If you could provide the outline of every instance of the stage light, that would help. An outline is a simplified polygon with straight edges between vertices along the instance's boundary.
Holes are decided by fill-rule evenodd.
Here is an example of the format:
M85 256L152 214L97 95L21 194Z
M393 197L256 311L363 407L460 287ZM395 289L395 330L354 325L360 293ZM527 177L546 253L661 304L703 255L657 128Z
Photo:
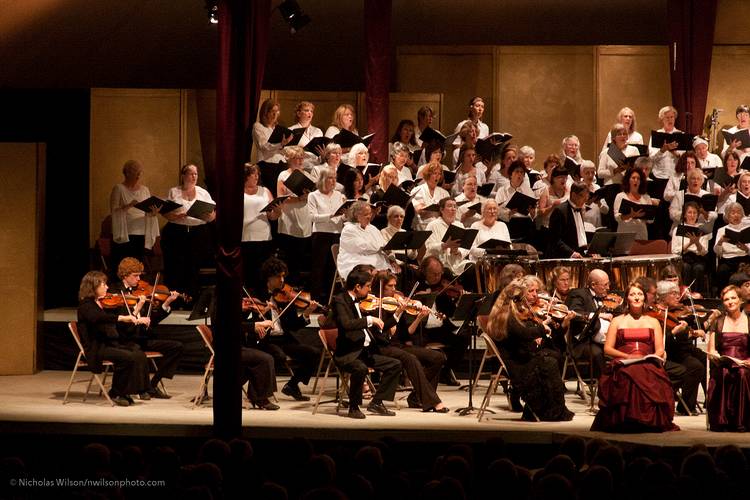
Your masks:
M218 17L218 9L217 0L206 0L206 5L205 7L208 12L209 22L212 24L216 24L219 22Z
M303 12L298 3L294 0L284 0L278 7L281 14L286 23L290 25L290 33L294 34L305 26L311 22L311 18Z

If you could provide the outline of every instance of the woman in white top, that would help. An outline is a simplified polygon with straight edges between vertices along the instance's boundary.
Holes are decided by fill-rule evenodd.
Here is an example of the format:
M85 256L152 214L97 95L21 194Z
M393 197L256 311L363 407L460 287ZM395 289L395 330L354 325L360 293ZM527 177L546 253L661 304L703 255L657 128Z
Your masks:
M495 200L490 199L485 202L482 207L482 218L471 225L471 228L479 230L470 253L472 260L482 257L486 254L486 250L478 247L491 239L503 241L510 243L510 235L506 224L501 221L497 220L498 212L498 206Z
M524 182L528 182L528 177L522 161L516 160L508 167L508 172L510 176L510 182L506 185L498 190L495 199L498 204L499 208L500 219L508 223L509 231L513 239L522 239L524 242L531 243L535 241L535 235L533 219L537 216L537 207L535 206L529 209L528 213L520 212L514 208L509 210L506 206L516 192L521 193L532 198L537 198L534 193Z
M312 281L310 290L313 298L320 303L326 303L332 280L335 267L331 252L331 246L339 243L340 234L344 221L344 214L334 215L346 200L344 195L334 189L336 182L334 173L328 169L322 171L317 184L318 189L308 195L308 207L312 220L312 231L311 242L312 246L311 275Z
M628 137L627 144L636 144L643 145L643 138L641 134L636 131L636 117L634 111L628 107L624 107L617 113L617 122L623 125L626 129L628 133ZM611 134L608 133L605 139L602 152L606 152L607 148L611 142Z
M583 160L580 150L580 139L575 135L570 135L563 138L560 156L563 166L567 158L571 160L577 165L580 165Z
M339 253L337 260L337 268L340 276L345 280L356 264L369 264L375 267L375 270L391 270L390 265L383 250L386 242L380 231L374 226L370 224L372 213L371 208L367 201L357 201L351 206L349 221L344 226L341 233Z
M297 124L290 126L290 130L304 128L305 130L298 143L299 146L304 148L312 139L323 136L322 130L312 125L312 121L314 116L315 105L308 101L300 101L295 108L295 115L297 119ZM322 156L323 150L320 146L317 152L305 151L306 158L303 167L307 172L311 172L318 160L318 156Z
M473 150L476 146L479 133L477 126L472 121L466 121L460 129L457 141L459 141L459 146L454 142L455 147L452 154L452 164L455 168L459 163L459 159L460 147L466 145Z
M354 107L349 104L342 104L335 109L332 119L332 124L327 129L325 133L325 137L332 138L338 134L343 129L347 130L357 135L359 134L355 126L355 114Z
M717 274L717 284L720 290L729 283L730 276L736 272L741 263L750 263L750 245L743 243L730 241L725 235L727 230L730 230L739 232L749 226L744 220L745 214L742 205L733 201L726 206L723 218L727 225L718 229L715 240L714 251L718 259Z
M112 222L113 245L112 250L112 268L116 269L122 259L129 256L144 262L144 255L146 250L151 250L159 234L159 224L157 218L158 208L154 207L147 213L134 207L138 203L152 197L149 188L139 182L144 168L139 161L129 160L124 165L122 170L124 178L123 182L115 185L112 190L110 197L110 210Z
M750 107L744 104L737 106L736 111L737 125L727 129L727 133L735 133L741 130L750 128ZM739 141L734 141L730 144L727 144L722 135L723 142L722 155L725 155L727 151L737 151L740 156L740 161L750 152L750 148L746 148L744 149L740 148L741 142Z
M668 143L664 143L661 148L652 147L650 138L649 143L649 155L652 159L654 163L652 173L654 177L661 179L668 179L675 174L675 168L677 160L683 152L677 149L678 143L675 141ZM656 131L669 133L676 132L680 132L675 126L677 111L673 106L665 106L658 112L658 117L662 124L662 128Z
M641 218L644 214L642 210L633 211L623 214L620 210L623 200L627 200L633 203L644 205L654 205L658 203L657 199L652 201L646 191L646 179L642 171L631 167L624 175L622 182L623 192L617 194L615 198L613 207L614 217L618 225L617 232L631 232L636 234L635 239L640 240L648 240L648 231L647 224L653 223L653 219L647 221Z
M478 134L478 138L484 138L489 136L489 127L481 120L485 108L485 104L482 97L476 96L471 99L468 104L468 119L462 121L457 124L455 131L457 133L461 130L462 126L467 123L472 123L477 126Z
M215 220L215 209L198 218L187 215L188 210L194 205L196 200L215 204L208 191L197 185L198 169L195 164L186 164L180 169L181 185L171 188L168 193L168 199L181 205L181 207L165 214L168 222L164 227L161 243L164 257L165 281L170 288L194 297L198 297L199 287L199 271L203 264L211 261L213 257L213 243L212 226L206 224Z
M399 185L405 181L409 181L413 180L413 176L412 171L408 165L411 158L410 151L406 144L399 142L391 143L391 161L390 165L396 168L398 176L397 185Z
M551 182L548 188L542 190L539 199L539 209L536 224L537 229L549 227L550 215L555 208L568 199L569 191L566 185L568 177L568 172L561 168L556 168L550 174Z
M394 147L398 144L405 146L409 154L405 163L412 177L416 173L417 167L417 162L420 158L412 158L411 153L418 150L419 146L415 134L415 126L413 120L405 119L400 121L393 135L389 144L389 156L393 158L395 154Z
M287 146L284 151L287 161L288 168L279 174L277 185L278 196L291 196L283 203L281 214L278 221L278 240L279 248L283 256L282 260L287 263L289 270L289 281L293 283L299 283L300 272L310 269L312 219L307 204L308 192L299 197L287 188L284 183L294 171L298 171L307 176L302 169L304 158L304 149L298 146Z
M585 225L590 223L591 227L586 228L587 232L593 231L597 228L602 226L602 220L601 215L605 215L609 213L609 206L607 200L602 198L595 202L590 202L585 204L585 209L582 215L583 220ZM594 193L601 187L595 182L596 168L593 162L589 160L584 160L581 165L580 169L581 181L588 187L589 193Z
M279 163L284 161L283 149L292 139L291 135L284 137L277 143L270 143L269 139L278 123L280 112L280 106L278 102L272 99L266 99L261 105L258 116L258 121L254 123L252 131L253 141L261 174L262 184L270 187L273 195L280 170Z
M701 197L709 193L701 188L705 179L702 171L698 168L693 168L687 172L687 184L686 189L678 192L671 201L669 212L672 221L675 228L681 221L683 217L683 207L686 194ZM702 206L698 208L699 212L698 223L704 224L709 231L713 232L713 225L718 213L714 210L707 212Z
M425 255L437 257L441 262L443 266L447 268L455 275L461 274L467 262L468 250L460 248L460 240L449 239L443 243L443 238L450 225L462 227L456 220L457 206L455 201L451 198L444 198L439 201L440 216L430 222L427 226L426 230L432 233L425 243L426 250Z
M470 175L464 180L463 192L455 198L458 205L457 218L463 226L468 228L475 222L481 219L481 211L475 208L469 209L478 203L483 204L488 200L477 193L478 183L477 179L475 175Z
M362 173L365 181L364 191L369 193L373 187L379 180L379 173L370 170L369 163L369 151L366 145L362 143L353 145L349 153L349 165Z
M599 158L598 175L603 181L605 185L612 184L622 183L623 173L629 166L623 161L621 165L613 159L609 153L609 148L606 149ZM628 134L627 130L622 124L618 123L613 126L610 132L613 142L619 151L626 157L638 156L639 152L637 148L628 144Z
M693 202L688 202L684 208L684 216L682 220L682 225L695 229L680 236L675 235L679 226L673 228L671 234L671 252L682 257L682 283L695 283L691 287L692 292L705 293L705 273L707 265L706 255L709 249L709 245L712 233L703 234L702 225L699 221L699 206Z
M735 179L736 182L727 182L721 185L715 182L713 184L721 189L721 190L717 207L717 211L722 215L724 212L724 208L727 203L736 201L736 195L739 182L739 179ZM730 151L725 154L722 170L726 175L733 179L741 173L739 167L740 163L739 154L735 151Z
M467 142L461 145L458 157L458 165L455 171L456 175L451 191L453 196L459 195L463 190L463 184L467 177L471 176L475 176L480 184L484 184L484 173L475 166L477 159L476 149L469 143Z
M336 176L337 184L336 189L343 192L343 186L342 182L345 172L349 169L348 165L341 164L342 150L339 144L329 143L325 148L323 153L321 156L322 163L313 167L309 175L312 180L317 183L321 170L328 169L334 172Z
M260 270L260 264L266 261L273 253L274 245L272 238L270 221L277 220L281 213L281 209L278 205L268 212L261 212L273 199L271 192L259 183L259 168L255 165L247 163L244 167L244 199L243 226L241 244L243 262L244 284L256 292L261 291L264 284L261 279Z
M390 241L397 232L402 232L407 231L402 227L405 220L405 211L401 206L393 205L388 208L387 215L387 226L380 230L386 242ZM408 259L414 261L418 259L419 253L415 248L407 251L406 255Z
M450 196L448 192L437 185L442 178L442 168L440 164L430 163L424 167L422 171L424 178L424 182L415 188L412 192L413 197L412 202L415 211L415 215L413 223L413 229L418 230L426 230L427 224L438 217L438 211L424 210L436 204L441 200Z
M687 183L686 176L687 173L698 166L698 160L696 156L691 150L681 155L677 161L675 167L675 173L670 177L664 190L663 199L668 202L671 202L677 193L684 188Z

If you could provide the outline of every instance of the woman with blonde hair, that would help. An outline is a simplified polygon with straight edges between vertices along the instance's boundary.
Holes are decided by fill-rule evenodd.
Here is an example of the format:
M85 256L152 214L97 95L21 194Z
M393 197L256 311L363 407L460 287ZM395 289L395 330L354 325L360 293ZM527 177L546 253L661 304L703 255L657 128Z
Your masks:
M338 106L333 115L331 124L327 129L325 133L325 137L332 138L338 134L343 129L347 130L358 135L358 131L355 127L355 111L353 106L349 104L343 104Z

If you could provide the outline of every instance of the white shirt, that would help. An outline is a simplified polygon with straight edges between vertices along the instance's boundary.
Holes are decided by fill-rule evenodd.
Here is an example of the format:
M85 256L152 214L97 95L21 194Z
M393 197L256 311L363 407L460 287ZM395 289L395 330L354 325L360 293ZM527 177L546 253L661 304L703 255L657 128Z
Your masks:
M268 140L273 133L274 127L268 127L259 122L255 122L253 126L252 134L257 154L257 160L272 163L278 163L286 160L282 152L283 148L280 142L276 144L269 143Z
M278 177L279 188L278 191L278 196L289 195L293 196L282 206L281 215L278 220L278 233L300 238L306 238L312 235L312 219L306 201L300 201L292 192L287 190L283 183L291 174L290 170L288 169L280 173ZM301 172L305 175L308 174Z
M141 202L151 197L149 188L142 185L133 192L121 183L113 187L110 198L110 207L112 219L113 242L120 244L129 242L129 235L144 235L145 239L144 247L148 250L152 248L159 233L159 226L157 218L146 213L134 207L125 210L121 208L134 201Z
M748 254L732 243L727 242L719 244L725 233L725 229L728 228L735 231L740 231L748 227L748 223L743 220L740 224L735 225L729 224L718 229L715 240L714 251L718 258L725 258L727 259L747 256Z
M300 147L304 147L314 138L323 136L322 130L310 124L302 135L298 144ZM318 154L305 150L305 157L303 167L306 171L310 171L318 162ZM297 123L288 128L292 130L304 128L300 123Z
M333 190L327 195L318 190L308 194L308 207L313 225L311 232L340 233L343 226L344 214L334 217L332 216L343 204L346 200L345 196L340 192Z
M380 230L380 231L386 243L390 241L397 232L405 232L405 229L398 229L394 226L389 224L384 228ZM412 249L408 250L406 254L408 258L412 259L416 259L418 255L418 250ZM390 253L393 254L392 250Z
M244 202L242 242L259 241L267 241L271 240L271 228L267 217L268 213L261 213L261 210L271 202L273 198L269 190L262 186L258 186L258 190L255 195L244 194Z
M426 182L414 188L411 194L415 196L412 200L415 209L421 205L425 207L436 204L442 199L450 196L446 190L436 185L432 195ZM413 228L416 230L425 230L428 223L436 218L438 216L434 215L427 217L425 212L425 217L416 213L413 222Z
M477 248L487 241L494 239L509 242L510 244L511 240L507 226L503 221L495 221L492 226L486 226L482 220L479 220L471 224L471 228L479 231L473 244L470 254L473 261L486 254L486 249Z
M398 179L397 183L399 185L405 181L413 181L413 176L411 171L408 167L404 165L400 170L396 167L398 174Z
M609 207L606 200L602 199L600 203L588 203L585 207L583 215L584 223L592 224L590 225L594 228L602 227L601 214L607 214L609 211ZM592 193L598 190L600 187L597 183L592 183L589 187L589 192Z
M627 142L629 144L636 144L643 145L643 138L641 134L636 131L632 131L634 132L630 133ZM611 142L611 133L607 133L600 155L606 152Z
M721 134L723 144L722 151L722 157L724 157L726 152L730 146L723 137L723 134ZM739 160L741 164L747 154L746 150L739 148L736 150L739 155L740 159ZM736 125L726 130L729 133L733 134L743 129Z
M602 179L605 185L622 182L624 173L623 171L613 174L618 165L608 154L608 150L604 150L600 157L597 172L598 177ZM634 146L626 145L625 149L621 151L627 157L636 156L640 155L638 149Z
M699 241L704 250L698 251L696 245L690 242L688 238L684 236L676 236L677 226L675 226L671 232L671 250L673 254L678 255L690 252L704 257L708 251L712 233L704 234L700 236ZM701 225L695 225L694 227L699 228ZM700 233L699 229L696 233Z
M477 121L478 133L478 138L482 139L489 136L489 126L480 120ZM471 120L467 118L458 123L455 129L454 133L458 134L463 126ZM454 145L460 145L461 141L460 136L454 140Z
M633 201L628 198L626 193L622 192L617 194L615 199L613 208L614 212L614 218L618 223L617 232L632 232L636 234L635 239L638 240L647 240L648 238L647 220L639 219L630 219L626 221L622 219L622 215L620 212L620 208L623 199L628 199L629 201ZM651 199L648 194L643 194L637 203L644 205L651 205Z
M461 222L466 227L471 227L476 221L481 220L481 212L476 212L471 216L464 220L463 218L469 210L469 208L477 203L484 203L487 199L477 194L476 193L473 199L457 207L457 211L456 220ZM469 200L464 193L462 193L455 197L456 203L461 202Z
M356 222L349 222L344 225L341 234L339 252L337 260L337 268L340 276L345 279L356 264L371 264L378 270L391 269L381 249L387 243L380 232L373 224L368 224L364 229Z
M464 269L467 262L468 250L459 247L457 254L452 253L451 249L442 249L442 240L448 228L448 224L441 216L432 221L428 224L426 230L432 233L425 243L426 249L425 256L434 256L438 258L444 266L448 268L454 274L460 274ZM454 221L452 225L462 227L458 222Z
M191 208L195 201L199 200L210 203L215 203L208 192L208 191L201 187L196 185L195 188L195 198L188 200L184 198L182 188L179 186L174 187L169 190L167 198L170 200L182 205L183 209L187 211ZM198 218L190 217L186 217L175 221L171 221L171 223L189 226L196 226L206 224L206 221Z
M662 153L660 148L651 147L651 139L649 139L649 155L653 162L652 175L657 178L663 179L667 179L675 174L675 168L678 158L685 151L679 150L675 150L674 152L666 151ZM663 127L656 131L659 132L666 132ZM682 132L675 128L671 132Z
M519 192L533 198L537 198L535 194L527 185L523 184L516 190L509 182L506 186L502 187L498 190L495 198L498 205L500 218L504 221L508 221L511 217L509 209L505 208L505 206L516 192ZM529 218L530 216L516 212L512 217L518 218L520 217ZM525 177L528 183L528 176Z
M684 202L685 191L678 191L675 195L670 204L669 212L671 220L673 221L673 228L677 226L681 221ZM718 215L716 211L709 211L707 220L700 214L698 220L699 224L706 224L707 229L713 230L714 221L715 221ZM701 196L709 194L707 190L700 189L696 195Z

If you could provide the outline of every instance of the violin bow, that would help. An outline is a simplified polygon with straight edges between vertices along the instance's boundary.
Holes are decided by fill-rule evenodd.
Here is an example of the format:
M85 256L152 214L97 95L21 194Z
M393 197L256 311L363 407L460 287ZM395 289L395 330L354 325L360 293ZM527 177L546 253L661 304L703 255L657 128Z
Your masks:
M243 291L247 297L251 302L252 304L253 299L251 295L249 293L244 285L243 284L242 289ZM256 309L264 320L268 320L264 312L261 312L260 308L256 305Z
M379 291L378 312L378 319L382 319L382 311L383 289L383 280L379 278Z
M151 318L152 309L154 301L154 299L156 291L160 277L160 272L157 272L152 290L152 293L150 299L147 317Z
M692 313L698 329L702 329L696 313L695 306L692 295L691 291L691 287L695 282L695 278L685 289L685 293L689 299L690 304Z
M129 316L134 316L128 304L123 290L121 288L120 293L123 299L123 302L125 306Z
M300 290L290 302L280 311L275 319L272 319L272 323L270 327L268 329L273 328L274 324L279 321L282 316L294 303L297 299L303 292L303 290Z

